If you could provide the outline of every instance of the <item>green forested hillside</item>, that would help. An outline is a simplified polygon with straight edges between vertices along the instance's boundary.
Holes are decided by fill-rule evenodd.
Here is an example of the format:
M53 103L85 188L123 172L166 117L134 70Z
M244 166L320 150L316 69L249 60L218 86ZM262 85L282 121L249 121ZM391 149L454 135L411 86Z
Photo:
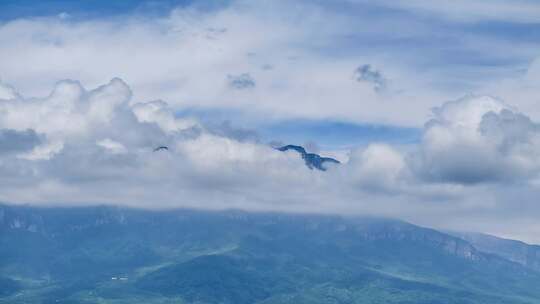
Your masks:
M0 303L228 303L232 304L257 303L540 303L540 273L491 253L484 253L460 238L436 231L393 220L329 216L251 213L235 211L211 212L180 210L156 212L108 207L66 208L45 208L4 206L0 206Z

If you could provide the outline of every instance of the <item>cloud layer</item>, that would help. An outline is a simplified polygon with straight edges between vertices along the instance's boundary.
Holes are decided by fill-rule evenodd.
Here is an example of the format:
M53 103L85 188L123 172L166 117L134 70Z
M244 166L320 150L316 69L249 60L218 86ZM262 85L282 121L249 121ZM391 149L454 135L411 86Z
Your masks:
M487 96L470 96L446 103L433 110L433 117L425 125L421 142L407 147L379 143L351 151L346 163L332 167L327 171L309 170L295 152L280 152L250 136L244 137L229 124L208 128L193 118L176 116L164 101L133 102L131 89L123 80L116 78L107 84L88 90L75 81L60 81L45 98L25 98L13 93L0 101L0 201L49 205L66 204L116 204L147 208L195 207L200 208L239 208L253 210L270 210L358 214L398 217L426 224L455 228L475 228L490 232L513 231L501 223L502 218L528 220L522 212L532 214L540 208L533 201L539 186L540 158L540 129L538 124L500 100ZM515 202L505 200L504 196L519 189L523 199L517 207ZM153 151L157 146L168 146L168 150ZM455 227L464 222L470 222L466 227ZM520 213L513 208L523 208Z
M334 1L322 2L300 1L293 6L290 1L266 1L258 2L235 0L219 9L205 11L190 7L178 8L163 16L125 16L121 18L67 19L56 16L13 20L0 24L0 58L10 58L0 62L0 77L17 88L22 95L43 96L59 80L69 78L94 87L111 78L120 77L130 84L136 101L159 99L166 100L173 109L195 108L204 109L225 108L244 113L255 120L310 119L330 119L361 123L384 124L419 127L429 114L429 109L442 101L459 97L471 91L499 96L527 109L532 117L540 119L540 112L530 109L539 91L535 70L533 61L539 54L538 38L513 34L512 30L521 23L535 20L522 13L534 11L498 1L495 7L461 1L452 7L457 13L438 19L439 14L454 10L444 10L425 1L370 3L366 1ZM493 19L506 24L499 32L491 32L482 28L482 24ZM503 79L521 79L532 76L526 91L521 84L507 82L503 87L498 84ZM518 12L506 20L500 12L512 6ZM0 87L0 95L11 94L9 88ZM455 14L476 22L456 21ZM512 98L518 89L525 95L521 98ZM523 1L529 8L538 6L528 1ZM523 29L534 33L534 27ZM486 12L476 16L470 12ZM490 87L497 80L496 90Z
M162 14L80 19L67 13L47 17L14 19L0 23L0 181L0 201L39 204L117 204L149 208L185 207L353 213L397 217L428 225L485 232L540 241L540 226L537 219L540 160L539 108L540 72L537 2L520 0L518 5L502 1L481 2L457 1L451 5L434 5L428 1L366 1L362 0L304 1L233 1L208 11L188 6ZM296 153L282 153L260 142L257 133L244 127L301 120L366 124L373 126L411 127L421 129L419 142L395 145L377 141L349 151L321 151L325 155L338 155L344 163L325 172L307 169ZM225 111L227 119L212 119L212 111ZM154 152L161 145L169 149Z

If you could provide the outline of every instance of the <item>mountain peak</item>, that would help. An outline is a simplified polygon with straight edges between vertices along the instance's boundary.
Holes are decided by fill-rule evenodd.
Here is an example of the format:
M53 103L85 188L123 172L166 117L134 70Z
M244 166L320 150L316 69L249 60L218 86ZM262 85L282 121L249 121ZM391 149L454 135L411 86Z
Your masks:
M326 163L341 164L338 160L328 157L322 157L318 154L314 153L308 153L304 147L296 145L285 145L276 149L283 152L293 150L299 153L304 160L307 167L311 169L317 169L322 171L326 171L328 169L323 165Z

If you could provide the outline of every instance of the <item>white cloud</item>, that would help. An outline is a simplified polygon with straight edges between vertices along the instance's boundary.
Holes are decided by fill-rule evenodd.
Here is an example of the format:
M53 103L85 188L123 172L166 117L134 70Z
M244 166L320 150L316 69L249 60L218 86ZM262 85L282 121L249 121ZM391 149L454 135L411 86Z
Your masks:
M362 15L362 7L349 16L338 6L327 7L301 3L291 6L289 1L252 2L238 1L222 10L210 12L180 9L165 17L79 20L54 17L12 21L0 24L0 61L2 79L17 89L0 82L0 135L11 138L0 143L0 201L39 204L83 204L108 203L147 208L189 207L324 212L394 216L427 225L513 234L540 241L540 234L528 235L519 227L504 227L506 220L517 223L522 219L532 222L539 209L536 200L540 183L540 138L538 128L539 65L536 59L520 77L499 82L479 79L475 92L496 95L502 99L472 95L437 107L424 129L421 143L405 147L373 144L355 151L338 151L343 164L322 172L307 169L296 153L282 153L258 143L254 134L222 123L208 129L191 117L175 117L176 110L221 108L244 111L264 120L291 118L327 119L421 127L431 114L430 109L451 96L462 96L462 89L439 90L433 83L471 82L493 70L476 74L437 66L436 59L456 59L446 53L492 55L499 59L525 61L539 50L536 44L517 43L457 30L445 36L423 19L410 21L406 15ZM534 22L536 4L512 5L497 0L491 5L459 1L451 5L434 5L429 1L393 2L391 6L435 19L464 22L498 20L514 22ZM231 89L229 75L256 83L245 90ZM358 82L355 70L361 64L371 64L366 81ZM373 81L388 84L385 90L378 90ZM157 146L168 146L167 151L152 152ZM104 79L114 79L109 83L99 87ZM508 8L513 14L499 13ZM513 64L508 69L524 68Z
M522 68L521 63L538 54L538 45L532 42L511 42L483 33L453 29L446 35L431 23L438 19L423 19L410 12L426 12L430 15L456 11L453 15L486 14L490 16L524 18L531 15L537 5L526 2L520 6L497 1L490 5L461 1L453 5L434 5L427 1L398 2L394 1L374 4L352 1L351 13L341 10L338 2L322 4L303 2L292 5L290 1L273 1L255 2L238 0L220 10L203 12L188 8L174 10L168 16L151 18L135 17L83 20L56 17L15 20L0 25L0 55L0 63L2 79L18 88L21 94L31 96L44 95L55 82L62 79L77 79L87 86L96 87L105 79L119 77L130 83L134 96L132 103L153 100L166 100L172 109L195 108L223 108L239 110L268 120L289 118L334 119L366 123L417 126L429 115L429 109L449 97L454 98L491 83L495 67L481 68L474 62L481 61L488 53L496 62L519 62L503 69L512 71ZM356 80L355 68L363 64L376 68L369 77L377 78L376 83ZM379 9L381 5L405 9L396 16L391 13L369 14L371 6ZM228 77L246 77L249 89L240 90L231 88ZM455 64L454 53L471 61L475 70ZM449 63L440 64L436 61L449 56ZM540 118L540 113L528 111L533 118ZM519 105L526 103L526 99L513 101ZM498 13L509 9L516 14ZM395 106L404 104L400 111L395 111ZM458 82L469 83L464 89ZM384 91L383 97L375 91Z
M64 147L64 142L56 140L47 142L35 147L31 151L18 154L18 158L34 161L32 160L50 160L53 156L61 151Z
M359 186L374 190L381 190L385 192L392 192L399 191L400 186L398 184L406 172L406 164L403 155L388 145L380 144L371 144L364 150L354 152L350 157L348 164L348 170L350 175L350 179L355 181Z
M434 111L433 119L425 125L423 141L415 147L404 149L383 144L373 144L350 153L348 161L325 172L308 169L297 153L284 153L256 142L239 140L225 132L209 131L192 119L175 117L164 102L132 102L129 86L117 79L90 91L72 81L58 83L52 94L44 98L19 98L8 101L3 105L0 118L1 129L12 135L39 134L40 141L10 153L0 153L0 200L13 203L52 204L84 204L107 203L149 208L193 207L200 208L239 208L251 210L269 210L366 214L397 217L427 225L466 229L462 221L471 220L471 227L488 232L501 231L500 222L503 216L521 217L521 213L512 209L512 200L503 199L510 193L519 191L523 210L533 212L539 208L533 201L537 191L540 166L540 134L538 125L513 108L494 98L471 96L445 104ZM72 130L60 128L61 123L77 121ZM154 147L167 145L169 150L154 152ZM533 235L522 235L518 228L515 232L523 238L539 238ZM481 218L482 226L474 220Z
M530 85L534 85L538 86L538 80L540 80L540 57L532 61L532 62L528 68L527 71L525 75L525 79Z
M158 125L164 132L172 132L197 126L197 122L194 120L189 118L182 120L175 118L172 110L164 101L150 101L152 102L137 103L132 107L133 111L139 122L154 123Z
M3 84L0 80L0 100L7 100L17 98L18 94L17 93L12 87L5 84Z
M99 146L100 146L114 154L123 154L127 153L127 150L124 145L118 142L112 140L108 138L106 138L95 143Z
M118 79L113 79L109 84L87 92L77 81L62 81L58 83L52 93L44 98L24 99L20 97L0 102L0 128L11 129L21 131L29 129L46 136L46 140L31 152L20 156L31 159L49 158L54 154L60 152L67 140L90 136L96 128L106 128L116 114L121 112L118 109L127 105L131 95L130 90L124 82Z
M384 4L394 8L398 7L410 10L415 13L440 16L453 20L464 22L497 21L532 23L540 21L540 17L536 12L540 9L540 5L535 0L525 0L509 1L501 0L479 1L456 0L442 3L426 0L395 0L393 1L382 1ZM366 0L352 0L359 2Z
M497 99L485 96L481 97L469 96L456 101L446 103L441 107L434 110L435 117L430 121L426 125L420 150L419 170L424 177L431 179L461 183L472 183L501 180L513 180L537 174L539 169L540 136L539 127L526 116Z
M297 118L330 118L372 123L386 123L412 126L424 119L435 100L441 99L437 92L412 93L412 87L423 87L422 81L395 65L388 59L368 54L349 56L329 56L319 53L316 49L332 47L332 38L355 34L353 29L364 28L353 24L358 19L347 18L314 5L302 4L291 8L287 2L261 3L264 7L241 1L225 9L209 13L185 9L174 10L169 16L151 19L135 18L81 21L46 18L13 21L0 25L0 40L9 42L0 45L0 58L11 58L1 61L1 77L28 96L44 95L55 82L62 79L77 79L87 86L95 87L105 79L120 77L130 84L134 95L133 103L151 100L166 100L173 109L192 108L228 108L257 114L268 119ZM396 84L395 90L382 97L376 94L373 84L355 81L355 69L362 63L372 63ZM396 115L390 108L406 99L408 104L409 115ZM240 76L250 89L238 90L230 85L232 77ZM263 69L264 65L271 65L273 69ZM24 61L25 69L19 67Z

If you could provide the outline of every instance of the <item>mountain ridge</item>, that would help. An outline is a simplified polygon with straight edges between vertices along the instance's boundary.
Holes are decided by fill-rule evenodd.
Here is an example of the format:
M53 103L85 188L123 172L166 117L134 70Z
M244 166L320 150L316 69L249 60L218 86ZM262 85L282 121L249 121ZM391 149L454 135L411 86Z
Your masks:
M494 254L534 270L540 271L540 245L529 244L522 241L503 238L487 234L471 232L462 232L448 231L448 234L450 234L460 238L468 242L483 252Z
M84 303L106 302L123 295L126 303L137 301L162 303L178 299L186 303L380 303L370 299L370 294L389 303L535 303L540 294L533 286L540 283L540 273L499 256L481 251L463 239L433 229L421 227L398 220L348 216L249 212L236 210L206 211L187 209L152 211L119 207L41 207L0 205L0 276L12 284L12 288L0 295L0 303L49 302Z
M333 158L327 157L323 157L318 154L314 153L308 153L303 146L293 145L289 144L284 146L278 147L277 150L284 152L292 150L300 154L302 158L305 162L306 166L311 169L317 169L323 171L327 170L326 164L340 164L340 161Z

